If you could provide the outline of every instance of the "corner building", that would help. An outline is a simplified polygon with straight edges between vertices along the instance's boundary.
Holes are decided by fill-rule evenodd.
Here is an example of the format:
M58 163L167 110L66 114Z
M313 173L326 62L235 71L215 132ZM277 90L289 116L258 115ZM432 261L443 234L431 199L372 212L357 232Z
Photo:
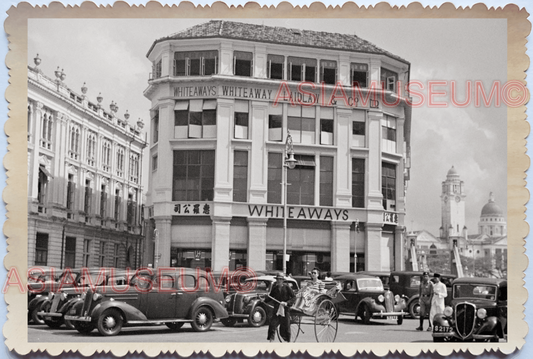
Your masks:
M325 270L338 271L402 269L406 185L409 178L411 112L405 100L403 86L409 79L410 63L356 36L249 24L217 20L204 23L155 41L147 54L154 67L145 94L151 101L150 174L146 208L150 228L147 232L146 258L155 266L210 267L216 271L247 266L257 270L278 270L282 268L284 199L282 182L284 155L288 133L292 136L297 163L295 169L287 169L287 273L304 274L315 266ZM359 82L359 92L352 88L353 82Z
M27 115L28 177L28 266L81 267L96 267L137 268L142 264L142 250L144 246L142 193L143 189L142 166L143 155L146 145L143 121L132 122L127 111L122 119L117 113L119 107L112 101L109 111L103 108L103 98L100 94L93 102L86 94L88 90L84 83L79 93L66 85L66 74L58 69L54 79L45 75L39 67L41 60L38 56L34 60L35 67L28 66L28 111Z

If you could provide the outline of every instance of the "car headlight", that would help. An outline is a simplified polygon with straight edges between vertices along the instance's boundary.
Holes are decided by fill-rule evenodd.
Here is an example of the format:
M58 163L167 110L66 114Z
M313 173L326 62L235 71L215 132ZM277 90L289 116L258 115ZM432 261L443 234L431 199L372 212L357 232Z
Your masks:
M483 319L485 319L487 316L487 312L485 308L480 308L477 312L477 314L478 318Z
M67 297L66 293L62 292L60 295L60 300L63 301L67 298Z
M251 298L249 297L244 297L243 300L243 304L246 305L250 302Z
M379 295L378 297L378 301L381 302L385 301L384 300L384 296L383 295Z
M395 295L394 299L395 297L395 302L398 303L400 302L401 297L399 295Z
M448 317L452 316L453 312L453 311L452 307L448 306L444 309L443 314Z
M225 299L226 303L229 303L231 301L231 297L229 296L228 295Z
M98 293L94 293L93 296L93 301L95 301L99 300L102 296L102 295Z
M87 292L83 292L81 295L81 299L84 300L87 294Z

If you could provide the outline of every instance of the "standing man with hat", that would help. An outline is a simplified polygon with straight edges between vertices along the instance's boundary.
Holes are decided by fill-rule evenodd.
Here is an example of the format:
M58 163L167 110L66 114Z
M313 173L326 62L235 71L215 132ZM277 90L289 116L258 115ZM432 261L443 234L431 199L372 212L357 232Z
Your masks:
M436 314L442 314L445 308L445 303L444 299L447 297L447 289L444 283L442 283L440 279L441 275L435 272L434 277L433 294L431 302L430 317L429 315L430 325L432 324L433 318Z
M270 293L265 300L265 302L273 302L273 313L269 324L267 340L271 342L274 341L275 336L275 332L279 324L280 327L280 335L283 340L290 343L290 319L289 306L295 301L295 295L291 288L286 284L284 284L285 276L281 272L276 275L276 281L273 286Z
M424 318L429 315L431 307L431 301L433 293L433 283L429 279L429 272L423 272L419 287L420 319L420 324L418 328L415 329L418 331L423 331L423 326ZM432 330L431 318L429 318L429 326L427 330L430 331Z

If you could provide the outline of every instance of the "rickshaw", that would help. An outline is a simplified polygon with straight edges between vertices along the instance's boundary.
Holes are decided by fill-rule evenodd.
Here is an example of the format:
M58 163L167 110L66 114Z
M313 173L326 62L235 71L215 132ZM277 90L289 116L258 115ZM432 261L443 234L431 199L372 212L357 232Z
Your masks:
M335 304L346 299L340 292L341 287L338 282L332 281L324 282L324 288L317 289L315 288L303 287L297 294L297 300L294 305L290 307L290 320L291 342L296 342L300 333L305 333L301 326L305 325L313 325L315 337L317 342L334 342L336 338L338 327L338 313ZM280 342L284 341L281 336L278 327L277 332L277 336Z

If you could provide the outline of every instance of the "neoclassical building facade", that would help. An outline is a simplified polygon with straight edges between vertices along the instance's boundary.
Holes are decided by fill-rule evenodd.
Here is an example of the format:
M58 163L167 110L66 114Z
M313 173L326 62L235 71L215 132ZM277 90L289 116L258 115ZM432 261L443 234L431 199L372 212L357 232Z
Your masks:
M37 55L33 65L28 68L28 266L81 267L100 267L135 268L141 265L144 236L143 229L143 195L142 160L146 145L142 121L130 122L127 112L122 119L118 115L118 105L112 102L108 111L102 107L103 98L99 95L93 103L86 95L88 90L84 84L79 92L70 89L65 82L66 74L58 69L54 78L46 76L39 67L41 60Z
M151 102L150 170L145 214L150 227L147 231L146 265L199 267L217 270L247 266L257 270L280 270L283 266L284 230L286 235L287 273L304 274L314 267L335 271L403 269L403 242L406 187L409 178L411 115L403 85L409 80L410 63L354 35L311 31L225 21L210 21L154 41L147 55L154 68L145 95ZM295 168L284 168L287 149L294 152Z

